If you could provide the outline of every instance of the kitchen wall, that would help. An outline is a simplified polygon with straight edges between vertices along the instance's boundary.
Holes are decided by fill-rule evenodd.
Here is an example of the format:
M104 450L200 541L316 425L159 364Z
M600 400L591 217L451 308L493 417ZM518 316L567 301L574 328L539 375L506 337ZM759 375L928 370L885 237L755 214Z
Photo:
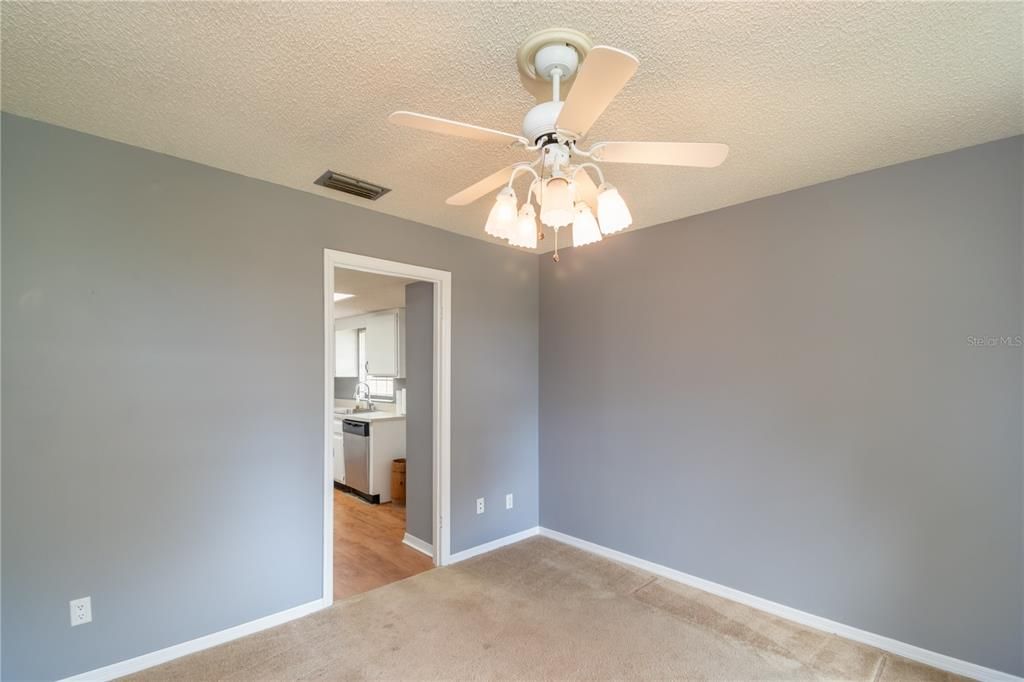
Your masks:
M362 208L7 114L2 117L2 454L2 679L55 679L133 657L316 600L321 594L323 435L323 251L325 247L449 270L453 280L452 511L453 552L537 525L538 264L536 256L412 223ZM68 620L68 600L92 595L94 622L71 629ZM501 499L507 491L517 494L517 508L475 515L475 498Z
M433 496L433 383L434 288L432 283L418 282L406 285L406 386L407 390L406 441L406 532L428 543L433 544L432 504Z
M1022 619L1022 350L1012 339L1022 334L1022 138L1017 137L870 172L631 233L564 253L559 265L541 257L541 525L811 613L972 662L1020 675L1024 673Z

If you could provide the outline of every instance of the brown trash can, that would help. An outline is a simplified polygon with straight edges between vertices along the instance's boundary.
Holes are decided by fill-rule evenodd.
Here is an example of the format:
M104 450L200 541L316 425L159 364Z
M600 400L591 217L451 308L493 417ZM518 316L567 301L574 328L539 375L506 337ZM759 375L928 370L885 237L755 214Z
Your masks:
M392 461L391 486L391 497L393 503L401 504L405 504L406 498L406 458L399 458Z

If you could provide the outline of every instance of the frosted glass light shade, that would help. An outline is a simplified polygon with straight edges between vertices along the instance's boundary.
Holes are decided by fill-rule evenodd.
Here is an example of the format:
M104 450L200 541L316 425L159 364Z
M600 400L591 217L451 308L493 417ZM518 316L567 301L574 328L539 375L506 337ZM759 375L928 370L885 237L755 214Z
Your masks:
M576 211L572 230L573 246L578 247L599 241L603 238L597 222L589 206L582 202L577 202L575 211Z
M552 227L561 227L569 224L573 221L575 214L569 183L565 178L556 177L548 180L543 188L540 219L543 223Z
M628 208L616 189L611 185L603 183L599 189L598 200L598 219L601 231L606 235L622 230L630 226L632 222L632 217Z
M532 204L526 203L520 210L510 240L510 244L521 247L531 249L535 249L537 246L538 227L536 221L536 215Z
M510 187L506 187L499 193L485 223L485 232L495 237L508 240L511 236L515 227L516 217L516 199L515 192Z

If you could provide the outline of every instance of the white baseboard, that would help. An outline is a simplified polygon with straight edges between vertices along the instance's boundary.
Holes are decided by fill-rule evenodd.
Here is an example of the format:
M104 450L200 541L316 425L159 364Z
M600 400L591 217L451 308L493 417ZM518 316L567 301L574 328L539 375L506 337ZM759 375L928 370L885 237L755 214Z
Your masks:
M690 586L752 607L815 629L827 632L950 672L986 682L1024 682L1024 678L968 662L853 627L774 602L600 545L549 529L541 527L539 531L541 535L618 562L633 566L664 578Z
M831 633L950 672L986 682L1024 682L1024 678L968 662L846 625L758 597L584 540L546 528L533 527L451 555L449 563L456 563L539 534L593 553L761 610L815 629ZM106 681L130 674L258 632L310 614L331 605L319 599L281 612L179 644L67 678L61 682ZM424 551L406 540L412 536L406 535L404 542L415 549ZM411 538L415 542L430 548L418 538Z
M433 558L433 545L407 533L405 533L402 542L413 549Z
M449 564L457 563L484 553L489 552L504 546L515 543L530 537L538 535L540 528L536 526L531 528L458 552L449 556Z
M233 627L133 658L66 678L62 682L82 681L97 682L104 682L130 674L258 632L313 613L330 605L320 599L313 601Z

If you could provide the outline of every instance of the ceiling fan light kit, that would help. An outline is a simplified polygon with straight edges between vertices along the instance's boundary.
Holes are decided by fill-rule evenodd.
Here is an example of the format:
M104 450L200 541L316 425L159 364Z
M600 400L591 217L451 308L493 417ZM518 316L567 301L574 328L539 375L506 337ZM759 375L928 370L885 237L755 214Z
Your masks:
M576 204L572 233L574 247L582 246L602 240L603 236L598 224L589 206L581 201Z
M509 239L511 245L534 250L537 246L538 229L534 207L531 203L527 202L521 207L513 230Z
M541 222L554 228L564 227L573 221L575 214L573 207L572 192L568 179L557 175L545 181L542 192L541 212L540 216Z
M396 111L388 117L392 123L431 132L520 147L535 156L533 161L521 162L500 170L448 198L446 204L464 206L501 187L484 227L486 233L520 247L534 250L543 235L532 203L535 197L540 209L540 222L555 231L555 258L558 262L558 230L572 224L574 246L588 245L629 227L633 221L630 210L616 188L606 181L599 163L633 163L710 168L722 164L728 153L727 145L712 143L634 142L597 142L585 150L578 146L599 116L635 73L639 62L633 55L612 47L594 46L586 35L570 29L548 29L531 35L518 50L517 60L524 87L539 97L549 97L526 112L519 135L407 111ZM524 205L518 209L513 183L523 174L532 176ZM595 171L601 184L595 187L587 169ZM570 89L563 100L562 87Z
M612 234L628 228L632 223L632 217L627 205L619 194L617 189L609 184L602 183L598 196L598 220L604 234Z
M507 240L511 237L516 219L516 196L514 190L510 187L506 187L497 196L496 201L489 214L485 227L486 232L497 238Z

